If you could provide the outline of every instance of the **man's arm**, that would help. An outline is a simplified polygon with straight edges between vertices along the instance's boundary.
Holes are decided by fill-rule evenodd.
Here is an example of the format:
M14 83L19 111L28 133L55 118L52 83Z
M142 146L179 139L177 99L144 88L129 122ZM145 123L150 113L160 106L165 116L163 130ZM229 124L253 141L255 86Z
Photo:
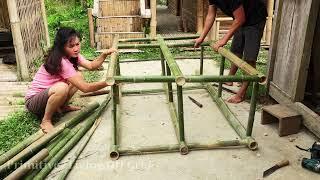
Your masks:
M207 16L206 17L205 23L203 31L200 36L200 37L195 40L195 44L194 47L196 47L196 48L200 46L200 45L204 40L211 28L215 20L217 10L216 6L212 5L209 5L208 12Z
M238 29L244 24L246 20L245 15L244 9L242 5L233 12L234 20L230 28L225 36L214 45L214 50L218 51L218 48L223 46L229 41L236 31Z

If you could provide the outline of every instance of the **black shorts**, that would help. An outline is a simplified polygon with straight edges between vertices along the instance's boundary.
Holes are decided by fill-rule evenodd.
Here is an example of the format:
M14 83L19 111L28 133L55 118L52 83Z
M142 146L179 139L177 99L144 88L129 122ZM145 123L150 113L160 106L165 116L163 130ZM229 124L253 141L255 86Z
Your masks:
M47 89L27 99L25 105L26 109L31 112L38 116L40 118L42 118L45 112L45 110L49 97L48 93L50 88Z
M259 52L261 41L263 34L266 21L263 21L259 23L254 25L246 26L242 27L236 31L233 37L231 48L231 52L237 55L241 58L243 57L245 61L250 62L255 62L257 59Z

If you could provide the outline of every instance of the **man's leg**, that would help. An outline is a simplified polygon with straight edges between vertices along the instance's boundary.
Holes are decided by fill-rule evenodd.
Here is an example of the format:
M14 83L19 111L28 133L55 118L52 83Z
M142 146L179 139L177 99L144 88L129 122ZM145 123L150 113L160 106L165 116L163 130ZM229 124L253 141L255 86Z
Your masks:
M58 82L51 87L48 92L48 96L49 96L42 121L40 125L41 129L46 133L53 129L52 121L52 117L53 115L58 109L60 107L65 103L68 96L68 84L62 82Z

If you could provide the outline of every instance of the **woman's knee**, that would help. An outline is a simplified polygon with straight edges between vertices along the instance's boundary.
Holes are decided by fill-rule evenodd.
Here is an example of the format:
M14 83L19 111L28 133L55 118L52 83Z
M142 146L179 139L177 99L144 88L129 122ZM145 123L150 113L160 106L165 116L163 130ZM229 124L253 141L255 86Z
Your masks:
M49 96L53 94L64 96L67 96L68 94L69 89L69 85L67 83L61 82L59 82L55 84L50 88L49 92Z

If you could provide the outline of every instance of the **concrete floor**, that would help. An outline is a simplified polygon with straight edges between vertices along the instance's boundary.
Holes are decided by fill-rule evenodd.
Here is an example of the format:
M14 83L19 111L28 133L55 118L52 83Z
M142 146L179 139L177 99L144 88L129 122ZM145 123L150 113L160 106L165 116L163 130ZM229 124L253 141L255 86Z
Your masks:
M90 179L105 179L122 180L131 179L136 180L153 179L157 180L172 179L210 180L223 179L238 179L251 180L262 179L262 172L284 158L290 160L290 165L275 172L264 179L317 179L319 175L303 169L300 164L303 157L309 157L308 153L296 149L295 145L309 147L316 139L305 130L295 135L279 137L277 133L277 125L260 125L260 112L256 112L253 136L259 144L259 149L255 151L244 148L234 148L203 151L193 151L186 155L182 155L178 153L160 154L136 156L122 156L118 161L112 161L109 157L109 152L111 141L111 113L110 108L102 115L102 121L68 177L69 180ZM122 98L122 110L120 124L120 141L121 147L137 147L155 145L177 144L164 95L148 95L146 96L127 96ZM235 139L237 135L224 118L215 104L204 90L186 91L184 95L185 127L186 141L190 143L195 142L207 143L215 140L230 139ZM156 75L160 73L160 62L121 63L122 75L140 75L151 74ZM230 105L230 107L245 126L250 108L248 103L242 103L237 105ZM192 60L186 60L177 62L185 75L192 74L198 67L198 61ZM122 89L130 89L161 88L162 84L127 84ZM56 179L70 156L78 148L74 148L70 153L48 177L48 179ZM205 60L205 74L217 74L218 69L213 61ZM204 108L199 108L188 99L188 94L203 104ZM224 93L226 99L230 94ZM95 100L102 100L101 96Z

